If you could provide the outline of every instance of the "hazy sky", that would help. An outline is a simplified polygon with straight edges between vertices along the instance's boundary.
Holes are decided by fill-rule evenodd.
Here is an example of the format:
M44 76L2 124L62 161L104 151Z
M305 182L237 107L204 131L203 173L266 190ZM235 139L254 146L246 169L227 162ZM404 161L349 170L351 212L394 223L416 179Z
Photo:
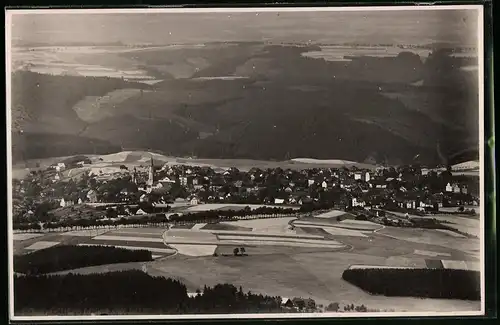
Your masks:
M191 13L77 14L34 14L14 15L12 21L12 38L26 41L50 43L51 42L113 42L120 41L126 43L199 43L213 41L254 41L269 40L277 42L351 42L424 44L432 42L457 42L462 45L475 46L477 35L477 11L469 10L457 10L413 11L315 12L289 12Z

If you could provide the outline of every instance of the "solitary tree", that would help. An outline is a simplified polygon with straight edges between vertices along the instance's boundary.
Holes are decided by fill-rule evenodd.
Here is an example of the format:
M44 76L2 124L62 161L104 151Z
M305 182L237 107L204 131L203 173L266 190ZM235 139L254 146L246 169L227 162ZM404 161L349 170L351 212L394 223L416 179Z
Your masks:
M241 255L245 255L246 250L245 249L244 247L241 247L239 250L241 254Z
M239 254L239 248L234 248L233 252L234 256L240 255Z

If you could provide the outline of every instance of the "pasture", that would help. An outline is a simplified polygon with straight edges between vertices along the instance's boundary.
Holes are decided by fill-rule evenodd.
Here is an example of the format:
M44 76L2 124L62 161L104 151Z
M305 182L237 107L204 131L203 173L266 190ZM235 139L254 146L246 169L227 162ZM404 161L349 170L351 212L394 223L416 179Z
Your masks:
M168 260L152 262L148 267L148 273L152 275L174 276L185 283L190 291L203 288L204 284L211 285L225 282L232 283L237 286L242 286L253 292L288 297L300 296L313 298L318 303L327 304L331 302L363 304L369 308L382 309L393 309L397 311L443 311L476 310L480 308L479 303L464 301L373 296L350 284L341 279L342 272L353 264L363 264L384 265L387 259L383 257L346 252L331 252L314 249L307 251L290 249L286 250L269 247L270 251L266 254L255 252L255 248L246 248L247 256L188 257L176 256ZM233 250L223 251L218 248L217 253L231 255ZM259 247L263 251L269 248Z
M472 255L472 240L461 238L437 231L388 227L376 230L356 230L341 228L342 222L325 226L320 224L297 223L297 218L286 218L243 220L213 224L190 225L189 229L172 228L168 231L160 228L126 228L96 233L90 236L88 231L53 234L16 242L18 246L32 245L39 241L78 243L82 245L108 245L132 249L148 249L154 254L155 261L145 263L130 263L122 265L103 266L78 269L76 273L108 272L112 270L141 268L151 275L173 277L185 283L189 291L200 289L204 286L227 282L257 293L290 297L310 297L325 305L331 302L363 304L371 309L392 309L398 311L440 311L479 310L479 303L466 301L373 296L341 279L342 272L350 267L375 266L385 268L423 268L438 264L445 268L478 269L477 253ZM245 256L234 256L234 248L245 248ZM351 220L345 220L352 225L363 226L370 223ZM293 221L294 229L289 228Z
M297 210L301 208L297 206L276 205L252 204L234 204L224 203L220 204L210 203L208 204L203 204L192 206L187 209L188 212L196 212L216 210L242 210L248 207L252 210L263 207L272 208L289 208Z

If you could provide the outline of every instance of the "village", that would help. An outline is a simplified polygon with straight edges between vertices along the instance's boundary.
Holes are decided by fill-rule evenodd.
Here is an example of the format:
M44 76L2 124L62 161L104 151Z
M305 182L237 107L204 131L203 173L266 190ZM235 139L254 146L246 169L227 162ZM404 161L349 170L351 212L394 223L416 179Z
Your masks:
M140 166L119 165L112 168L84 168L92 165L91 159L82 156L55 163L48 168L30 172L26 178L13 181L13 224L54 221L54 215L61 219L100 218L87 207L114 207L115 217L124 217L170 211L178 211L189 207L191 211L217 210L219 205L272 207L276 209L299 209L303 212L332 209L348 211L371 211L373 216L379 216L379 211L390 211L401 214L419 215L448 211L476 214L475 207L479 206L478 177L455 175L449 169L432 169L419 166L405 166L367 170L355 168L314 168L298 170L275 168L264 169L252 168L245 172L232 167L221 171L210 167L154 163L153 159Z

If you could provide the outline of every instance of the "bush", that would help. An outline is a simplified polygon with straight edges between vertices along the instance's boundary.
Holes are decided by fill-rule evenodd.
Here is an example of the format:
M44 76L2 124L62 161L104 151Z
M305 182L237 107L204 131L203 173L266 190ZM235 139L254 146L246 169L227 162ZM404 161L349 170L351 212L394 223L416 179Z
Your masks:
M342 277L345 281L355 285L368 292L374 294L379 294L387 296L405 296L426 298L447 299L480 300L480 275L478 271L447 269L348 269L343 272Z
M340 309L339 303L335 302L336 303L331 303L326 307L326 311L333 312L338 312Z
M119 248L103 246L82 246L62 245L48 248L24 255L19 255L14 257L14 270L19 273L36 275L90 266L118 263L148 261L152 260L151 252L144 250L130 250Z
M367 216L363 214L359 214L361 215L357 215L355 218L355 220L360 220L364 221L368 220Z

